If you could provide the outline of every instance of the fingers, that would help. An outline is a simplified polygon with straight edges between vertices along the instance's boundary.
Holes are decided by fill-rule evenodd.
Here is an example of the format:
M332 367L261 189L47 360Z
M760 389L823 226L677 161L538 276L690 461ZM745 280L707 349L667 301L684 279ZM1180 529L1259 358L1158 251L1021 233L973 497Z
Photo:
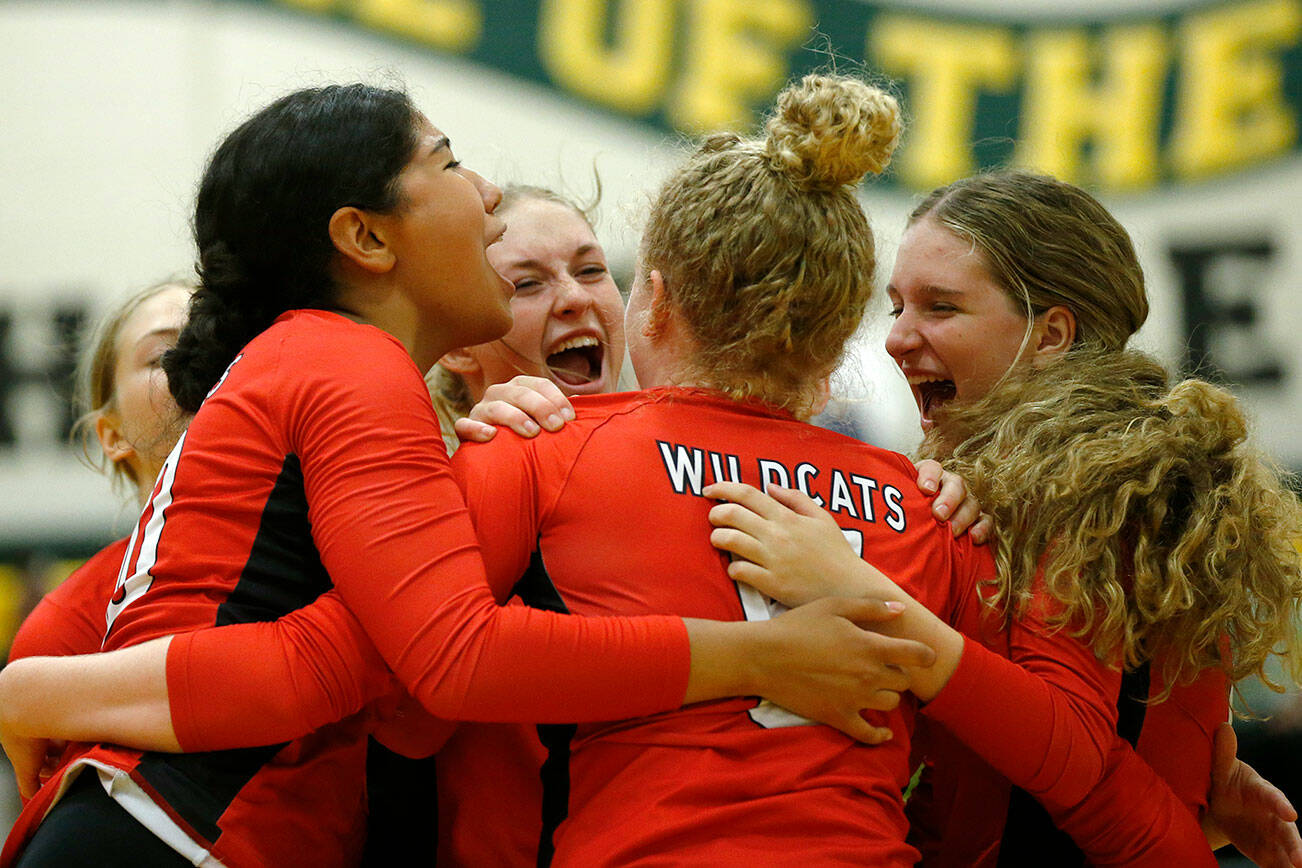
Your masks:
M850 619L860 626L867 624L884 622L898 617L906 608L904 603L893 600L874 599L859 600L862 605L855 617Z
M516 423L522 428L528 428L519 421L519 413L546 430L557 430L574 417L573 409L568 399L552 381L545 378L526 376L518 376L507 382L488 386L482 399L471 412L471 419L507 426L526 436L533 436L524 430L517 430Z
M821 518L828 515L814 500L800 490L774 485L769 485L767 490L769 495L780 504L801 515Z
M34 752L32 756L15 757L11 756L12 764L19 792L23 800L29 800L35 796L41 785L40 774L41 764Z
M708 517L709 522L717 528L731 528L754 537L758 537L767 520L745 505L729 501L716 504L709 510Z
M956 539L971 528L982 516L980 503L973 498L970 497L960 503L953 513L950 519L951 532ZM934 512L936 504L932 504Z
M1214 737L1211 771L1213 786L1222 786L1229 780L1231 773L1235 768L1237 749L1237 736L1230 723L1222 723L1218 727Z
M875 646L873 653L877 663L887 666L896 667L926 668L934 664L936 659L936 653L929 645L913 640L883 636L874 634Z
M863 656L869 665L923 668L933 665L935 661L935 652L930 646L914 640L886 636L865 630L864 635L866 641L863 650ZM831 613L845 618L858 626L874 623L874 612L893 608L885 601L870 599L827 598L819 602Z
M702 493L708 498L729 502L741 506L762 518L771 519L781 516L787 510L772 497L748 484L732 482L716 482L704 488Z
M491 401L486 398L473 407L469 416L457 422L455 428L459 435L467 420L478 424L507 428L524 437L535 437L540 431L539 425L530 414L511 403L503 401ZM558 420L553 425L552 431L562 424ZM553 417L547 416L548 421Z
M497 427L493 425L463 417L454 421L454 432L458 440L463 443L472 442L487 442L497 433Z
M941 489L941 483L944 472L942 465L938 461L931 459L925 459L917 462L916 467L918 472L917 483L919 490L928 495L934 494Z
M752 536L744 532L731 528L723 527L712 530L709 538L710 544L716 548L730 553L753 565L763 563L764 547ZM746 580L733 574L730 565L729 576L735 580ZM743 561L735 561L734 564L739 564Z
M887 727L874 726L857 713L844 715L837 719L825 722L849 736L862 743L870 745L879 745L891 740L893 736L892 731Z
M1294 821L1289 821L1283 833L1286 839L1284 863L1292 868L1302 868L1302 838Z
M977 521L969 530L969 535L973 542L978 545L983 545L988 543L992 539L994 531L994 525L993 518L989 515L985 513L981 513Z

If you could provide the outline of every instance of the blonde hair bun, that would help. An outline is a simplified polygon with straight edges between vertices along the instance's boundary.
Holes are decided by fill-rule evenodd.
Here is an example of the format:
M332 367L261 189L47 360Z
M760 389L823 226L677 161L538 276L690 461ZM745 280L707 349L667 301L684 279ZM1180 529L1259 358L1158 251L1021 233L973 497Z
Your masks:
M832 190L844 185L855 185L868 173L880 173L885 169L898 142L901 126L899 105L892 95L857 78L839 75L809 74L798 83L789 86L778 96L775 114L767 121L765 151L776 170L785 172L800 186L813 190Z

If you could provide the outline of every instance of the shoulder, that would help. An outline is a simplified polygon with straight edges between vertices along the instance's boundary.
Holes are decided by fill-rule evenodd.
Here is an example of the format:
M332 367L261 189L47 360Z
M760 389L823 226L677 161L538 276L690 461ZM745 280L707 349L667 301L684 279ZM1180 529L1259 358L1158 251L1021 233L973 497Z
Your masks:
M247 350L277 355L282 362L300 363L306 375L355 378L383 376L386 370L395 369L420 375L413 362L398 340L377 327L353 321L339 314L317 310L295 310L283 314L273 325L252 341Z
M119 569L130 539L121 539L107 546L87 560L41 600L16 633L10 649L10 660L39 655L62 655L94 652L100 650L106 607L116 585Z
M355 322L331 311L297 310L284 313L275 323L252 341L231 370L232 382L254 382L259 390L277 394L292 408L296 397L309 399L308 411L323 401L335 406L352 402L373 412L387 404L412 404L433 411L423 378L403 346L392 336L373 326Z

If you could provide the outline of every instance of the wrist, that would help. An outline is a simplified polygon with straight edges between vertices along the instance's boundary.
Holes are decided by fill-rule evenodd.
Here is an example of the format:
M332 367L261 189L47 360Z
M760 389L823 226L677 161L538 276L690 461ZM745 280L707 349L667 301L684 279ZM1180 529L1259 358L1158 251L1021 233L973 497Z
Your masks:
M763 682L764 662L771 655L763 622L724 622L685 618L691 653L690 669L684 704L736 696L761 695L760 688Z
M936 654L936 659L932 666L918 672L911 682L911 690L922 702L929 702L941 692L960 665L965 643L962 634L953 628L936 619L935 625L923 641L932 647Z

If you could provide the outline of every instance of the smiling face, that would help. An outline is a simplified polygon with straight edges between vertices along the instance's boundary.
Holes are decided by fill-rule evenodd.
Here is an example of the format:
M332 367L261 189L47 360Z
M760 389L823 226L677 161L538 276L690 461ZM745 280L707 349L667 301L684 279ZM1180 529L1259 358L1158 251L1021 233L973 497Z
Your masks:
M421 117L415 154L399 176L400 202L393 214L380 218L390 231L386 239L396 255L393 276L416 313L416 332L438 336L433 345L441 344L435 358L449 347L478 343L498 337L510 329L512 286L491 266L486 249L501 238L506 225L494 212L501 197L500 189L455 161L448 139Z
M901 242L888 288L895 320L886 340L886 349L905 373L920 411L923 431L933 428L935 409L950 399L976 400L984 395L1003 375L1018 357L1027 336L1027 319L1007 292L992 279L981 254L972 244L926 216L908 228Z
M502 241L489 249L489 261L515 288L511 306L515 325L503 339L467 348L444 359L443 365L465 376L473 397L478 399L486 386L523 374L551 378L566 395L597 394L614 390L624 355L623 306L619 291L607 267L604 253L585 218L562 203L536 198L516 200L504 214L508 226Z

